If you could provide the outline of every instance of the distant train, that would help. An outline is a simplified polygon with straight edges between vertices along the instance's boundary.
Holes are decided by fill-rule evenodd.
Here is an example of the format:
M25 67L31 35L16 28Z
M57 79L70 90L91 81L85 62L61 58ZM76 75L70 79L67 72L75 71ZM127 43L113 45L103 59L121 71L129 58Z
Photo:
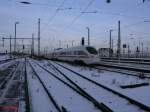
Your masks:
M52 60L53 59L56 59L65 61L78 62L82 62L86 64L94 64L99 63L100 60L98 54L97 50L93 47L92 46L88 46L84 45L86 46L80 46L68 48L62 49L58 49L54 51L51 55Z

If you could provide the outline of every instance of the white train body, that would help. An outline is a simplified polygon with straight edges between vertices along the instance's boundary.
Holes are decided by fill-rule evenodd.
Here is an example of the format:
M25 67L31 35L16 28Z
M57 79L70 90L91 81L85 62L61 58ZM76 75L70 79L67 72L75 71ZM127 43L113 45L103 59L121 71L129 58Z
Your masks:
M51 55L53 59L57 59L65 61L72 61L70 62L77 61L81 61L87 64L94 64L99 63L100 60L97 52L95 48L90 46L76 46L78 47L74 47L63 49L56 50L51 54L53 55Z

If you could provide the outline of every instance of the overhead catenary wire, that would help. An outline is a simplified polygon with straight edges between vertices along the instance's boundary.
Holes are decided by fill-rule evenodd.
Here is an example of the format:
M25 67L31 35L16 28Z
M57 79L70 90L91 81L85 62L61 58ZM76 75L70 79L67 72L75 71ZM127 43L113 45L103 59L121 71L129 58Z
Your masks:
M82 12L86 12L87 9L88 9L89 6L89 3L88 6L85 8L85 10L81 11L81 13L72 20L71 23L65 28L62 30L62 33L60 33L61 35L64 34L66 32L66 30L68 30L80 18L80 16L82 16L83 14L86 14ZM121 13L106 13L111 15L115 15L115 16L122 16L122 17L126 17L129 18L129 17L133 17L133 16L128 16L128 15L125 15ZM123 12L129 11L134 8L133 7L132 8L129 8L127 10L125 10ZM137 5L139 7L139 6L144 5L140 3ZM139 19L145 19L143 17L139 17ZM101 13L96 10L96 11L94 11L94 12L96 12L96 13ZM90 2L93 2L93 1L90 1ZM90 4L91 5L91 3ZM135 8L135 7L134 7ZM90 11L91 12L91 11ZM92 11L93 12L93 11ZM121 11L122 12L122 11ZM105 13L104 13L105 14Z
M42 31L43 33L46 28L52 21L56 16L59 11L60 10L56 10L59 9L63 6L66 1L67 0L63 0L61 3L56 9L54 13L49 19L47 23L45 24L41 31Z
M64 4L66 0L64 0L60 5L58 8L56 8L56 10L54 14L49 20L47 24L46 24L42 30L43 33L46 27L47 26L48 26L53 19L60 10L57 9L62 9L61 8ZM84 15L84 13L81 13L73 19L69 25L65 28L64 29L63 31L72 26L75 21L80 18L80 16ZM92 5L95 0L90 0L88 4L87 3L86 7L81 11L84 12ZM69 9L70 9L70 8L69 7ZM71 9L72 9L72 8L71 7Z
M84 13L81 13L74 18L73 19L69 25L62 30L62 35L65 31L65 30L69 29L83 14L84 16ZM86 7L80 12L85 12L93 3L95 0L90 0Z
M75 22L71 23L73 24L69 26L68 24L69 28L68 26L69 29L80 17L76 19ZM121 14L113 14L115 15L119 15L123 16L125 15L122 15L122 11L121 10ZM55 10L59 9L63 9L62 5L61 8L58 8ZM130 7L128 10L130 11ZM62 31L68 30L66 29ZM50 21L49 25L51 23ZM138 4L141 5L143 4ZM48 26L47 24L46 27ZM64 1L65 1L66 0L64 0ZM93 0L93 1L94 1L95 0ZM133 7L132 6L132 8L133 8ZM135 8L135 7L134 6L134 8ZM82 17L82 14L81 15ZM52 18L52 20L53 20L53 19ZM52 25L52 27L53 27L53 26ZM128 25L128 27L129 27L129 26ZM61 32L60 31L60 33L61 33Z
M48 5L47 5L46 5L43 10L41 14L42 19L45 15L46 10L48 9ZM47 4L48 4L49 0L47 0L46 3Z
M78 19L79 19L80 16L84 15L86 12L85 12L89 8L90 5L92 5L93 2L94 2L94 0L92 0L88 3L88 5L81 11L81 13L73 19L71 22L65 29L67 29L70 27L74 24L74 22ZM116 15L116 16L124 16L125 17L126 16L126 17L130 17L122 14L109 13L113 15ZM126 10L124 10L123 12L129 11L135 7L130 8ZM100 13L98 11L91 11L95 13ZM140 3L140 4L137 5L138 6L144 5ZM139 17L142 18L142 17ZM91 13L91 12L90 12ZM131 16L130 16L131 17ZM133 16L132 17L133 17ZM64 31L64 30L63 31Z
M63 0L63 1L60 5L56 10L53 16L49 19L48 24L45 24L44 29L43 27L43 31L46 27L46 25L47 27L54 18L58 12L60 9L61 11L61 8L63 5L65 1L66 0ZM75 21L81 16L85 13L81 14L75 18L73 20L68 26L68 27L64 29L66 29L72 26ZM91 0L87 6L88 7L84 7L86 8L81 12L85 12L83 11L85 10L91 5L94 0ZM112 15L125 16L127 15L118 14L114 14L111 13ZM138 6L142 4L141 3L139 4L138 5ZM128 11L130 9L129 7ZM46 4L45 3L45 5L46 5ZM60 8L59 9L59 7L60 7ZM133 8L133 7L132 6L132 8ZM70 9L70 8L69 7L69 9ZM71 7L71 9L72 9L72 8ZM66 10L66 9L65 8L65 10ZM97 12L96 11L96 13L97 13ZM63 29L63 31L64 31L64 30Z
M73 23L83 15L85 14L83 13L81 13L75 17L68 26L69 28L72 24L73 26ZM94 0L90 0L90 1L86 7L84 8L82 12L84 12L93 4Z

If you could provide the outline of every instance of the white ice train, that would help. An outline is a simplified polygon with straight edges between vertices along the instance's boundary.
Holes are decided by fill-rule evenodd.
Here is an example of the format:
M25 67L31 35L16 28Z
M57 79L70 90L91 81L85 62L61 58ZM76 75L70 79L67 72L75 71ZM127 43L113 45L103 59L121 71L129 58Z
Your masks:
M52 58L55 59L66 61L77 62L82 62L86 64L95 64L99 63L100 60L97 52L95 48L91 46L86 46L87 45L83 46L80 46L68 48L55 50L51 55Z

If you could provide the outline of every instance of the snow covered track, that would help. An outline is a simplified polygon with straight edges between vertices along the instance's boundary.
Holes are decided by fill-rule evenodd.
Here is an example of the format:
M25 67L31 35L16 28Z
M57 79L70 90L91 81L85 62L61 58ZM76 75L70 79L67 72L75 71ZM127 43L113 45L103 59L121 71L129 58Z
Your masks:
M63 75L73 86L72 86L64 81L58 77L55 77L58 79L68 86L81 95L90 101L98 108L104 112L112 112L112 110L108 108L105 104L101 103L100 103L86 92L81 88L79 87L81 86L79 86L70 79L65 75L61 72ZM38 63L39 66L51 74L53 74L54 77L55 75L40 65ZM74 86L76 87L73 87Z
M18 62L17 66L13 72L12 70L12 73L10 75L10 79L8 80L6 81L8 82L4 81L4 83L2 83L2 85L1 86L7 85L6 86L1 96L1 99L5 98L6 94L8 93L8 89L9 89L13 82L12 81L14 78L18 69L19 69L19 64ZM6 82L6 83L5 84L5 82Z
M148 74L144 74L144 76L142 77L140 77L139 73L141 72L133 71L126 70L124 69L125 70L114 68L116 69L112 68L105 67L99 66L101 67L96 66L98 67L94 67L95 69L109 71L119 73L121 73L123 75L127 75L141 78L144 78L150 79L150 76Z
M118 95L123 98L129 101L130 102L132 103L130 104L135 104L137 106L143 109L143 110L150 111L150 107L145 105L142 103L135 100L131 98L116 91L107 87L106 86L96 82L97 81L94 81L76 72L64 66L57 63L58 65L68 70L73 73L79 77L81 77L86 80L87 80L96 85L105 89L106 90ZM57 65L57 70L59 68L60 69ZM62 72L62 69L61 70Z
M78 99L79 100L78 103L81 102L79 98L81 97L83 100L81 100L85 102L86 100L86 105L84 109L86 108L86 112L91 110L93 107L91 108L92 107L88 105L92 105L91 104L87 102L91 102L93 105L94 106L98 109L94 110L91 111L93 112L93 111L95 112L99 110L99 111L106 112L112 112L112 110L108 108L105 104L101 103L100 103L95 99L91 96L78 86L77 85L72 83L70 79L70 81L65 81L67 80L62 79L55 74L46 69L42 66L40 64L32 62L35 64L39 66L39 68L41 68L48 73L49 73L49 77L50 75L52 76L61 83L62 87L64 84L64 87L66 87L71 90L68 91L74 91L74 93L71 92L71 93L70 92L66 94L76 94L77 94L76 96ZM73 107L68 107L66 104L66 109L69 110L70 110L69 108L72 108L73 108L73 109L71 109L71 112L75 111L75 112L78 111L80 112L85 111L81 109L83 108L81 105L83 105L83 104L80 105L76 111L76 109L74 109L73 104L72 106ZM73 102L75 101L72 101L72 103L74 104Z
M0 63L1 64L5 63L12 60L13 59L7 59L5 60L1 60Z
M30 110L30 104L31 106L29 99L29 90L28 85L27 72L27 62L25 57L25 63L24 61L25 68L25 72L24 70L25 74L25 93L26 107L26 111L30 112L31 108Z
M44 90L48 96L48 97L53 104L55 106L56 110L54 110L55 111L57 110L57 112L62 112L61 108L59 106L43 82L40 78L36 71L30 62L29 63L33 71L35 76L37 77L41 85L42 85L43 88L44 88ZM62 107L62 108L64 110L63 112L68 112L65 110L65 108ZM31 107L32 108L32 107ZM53 111L53 110L52 111Z
M116 64L112 64L104 62L102 63L100 63L95 66L101 66L113 68L121 69L133 71L137 72L150 73L150 71L147 67L147 69L145 68L133 66L125 66Z
M120 60L122 59L118 60L117 58L117 60L103 59L101 57L101 61L106 62L119 63L117 62L124 63L136 64L145 65L150 65L150 62L147 62L147 60L143 61L144 60L139 60L135 61L137 60L132 61L128 60ZM145 63L145 61L146 61L146 62Z
M0 67L2 67L0 71L1 72L0 81L0 89L4 88L9 79L12 75L14 71L13 70L14 66L18 66L14 64L11 64L5 65L3 64L4 65ZM4 66L5 66L5 67L4 68ZM10 72L11 72L11 73L10 74Z
M112 58L101 58L102 61L111 62L117 62L120 61L120 62L124 63L122 62L127 63L132 63L145 64L150 64L150 59L146 58L148 59L144 58L146 59L142 58L122 58L119 60L117 59L119 58L115 58L111 57Z
M7 69L6 65L3 69L0 70L4 73L0 75L4 77L3 81L5 82L3 83L2 84L0 90L0 111L5 112L13 112L11 111L19 112L17 111L21 112L21 111L23 112L23 108L22 108L24 105L25 104L24 99L24 78L23 69L24 67L23 62L24 62L23 60L19 60L17 64L16 61L12 60L15 61L7 65L8 67Z

